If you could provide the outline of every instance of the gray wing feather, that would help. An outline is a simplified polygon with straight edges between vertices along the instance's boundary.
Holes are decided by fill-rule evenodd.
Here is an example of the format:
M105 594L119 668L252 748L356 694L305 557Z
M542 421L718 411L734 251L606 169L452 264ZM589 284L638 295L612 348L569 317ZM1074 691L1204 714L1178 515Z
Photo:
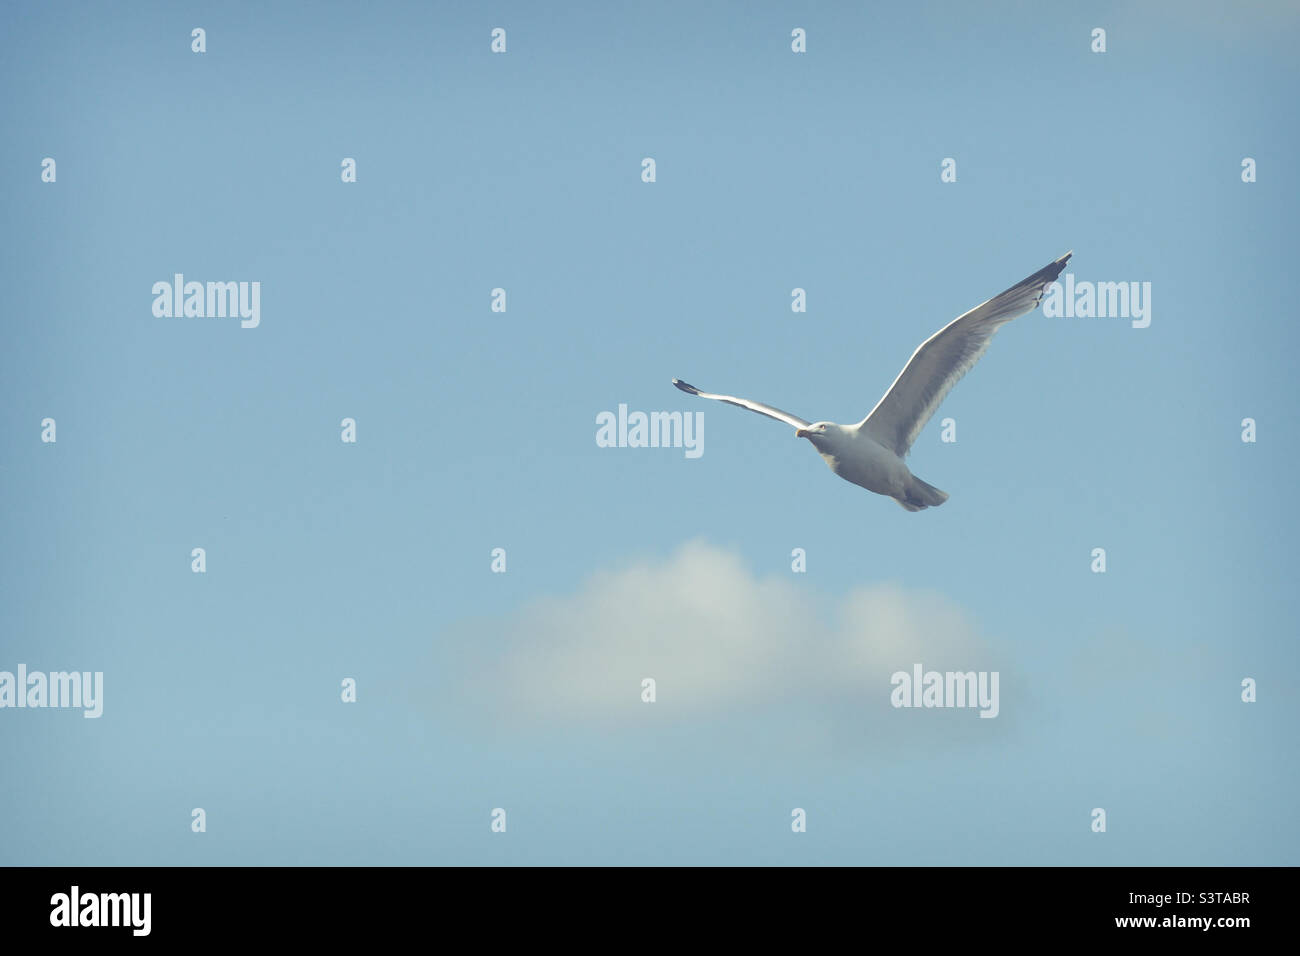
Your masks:
M917 349L890 388L857 428L895 452L900 458L905 457L916 438L952 388L988 349L993 335L1003 324L1034 309L1047 289L1063 270L1073 252L1068 252L1052 263L998 295L960 316L928 339Z
M732 396L704 392L689 384L674 378L671 383L682 391L702 398L716 400L735 405L783 422L797 428L804 428L811 423L796 416L765 404Z

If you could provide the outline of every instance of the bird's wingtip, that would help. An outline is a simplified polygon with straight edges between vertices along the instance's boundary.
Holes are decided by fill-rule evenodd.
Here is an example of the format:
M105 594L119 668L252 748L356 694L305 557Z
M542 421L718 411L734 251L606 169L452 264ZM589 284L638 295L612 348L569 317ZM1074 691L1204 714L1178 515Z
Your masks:
M692 394L698 394L699 390L693 386L677 378L673 378L672 383L674 386L683 391Z

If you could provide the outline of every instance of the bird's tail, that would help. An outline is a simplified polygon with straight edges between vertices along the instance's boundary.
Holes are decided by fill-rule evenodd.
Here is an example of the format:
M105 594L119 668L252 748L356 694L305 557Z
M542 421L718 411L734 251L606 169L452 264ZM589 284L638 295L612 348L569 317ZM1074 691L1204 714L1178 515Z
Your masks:
M906 489L905 497L896 499L900 505L909 511L918 511L928 507L933 507L941 505L948 499L949 495L913 475Z

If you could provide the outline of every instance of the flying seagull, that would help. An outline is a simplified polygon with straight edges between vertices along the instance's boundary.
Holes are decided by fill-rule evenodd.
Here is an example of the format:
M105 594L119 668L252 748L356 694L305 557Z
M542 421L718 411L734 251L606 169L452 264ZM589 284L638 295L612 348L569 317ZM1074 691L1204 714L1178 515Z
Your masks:
M949 495L913 475L903 461L916 438L953 386L987 350L996 331L1007 322L1034 309L1072 255L1072 250L1007 290L958 317L919 346L887 392L863 420L852 425L808 421L771 406L743 398L704 392L676 378L671 381L678 389L697 396L733 404L794 426L796 437L808 439L837 476L873 492L893 498L910 513L945 503Z

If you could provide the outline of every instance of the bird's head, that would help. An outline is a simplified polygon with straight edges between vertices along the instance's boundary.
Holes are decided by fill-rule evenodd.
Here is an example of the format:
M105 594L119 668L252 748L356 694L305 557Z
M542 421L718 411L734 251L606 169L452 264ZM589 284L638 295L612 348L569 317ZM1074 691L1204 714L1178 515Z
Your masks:
M818 422L809 425L803 428L799 428L795 433L797 438L807 438L815 445L822 439L827 437L829 432L837 427L833 423L825 422Z

